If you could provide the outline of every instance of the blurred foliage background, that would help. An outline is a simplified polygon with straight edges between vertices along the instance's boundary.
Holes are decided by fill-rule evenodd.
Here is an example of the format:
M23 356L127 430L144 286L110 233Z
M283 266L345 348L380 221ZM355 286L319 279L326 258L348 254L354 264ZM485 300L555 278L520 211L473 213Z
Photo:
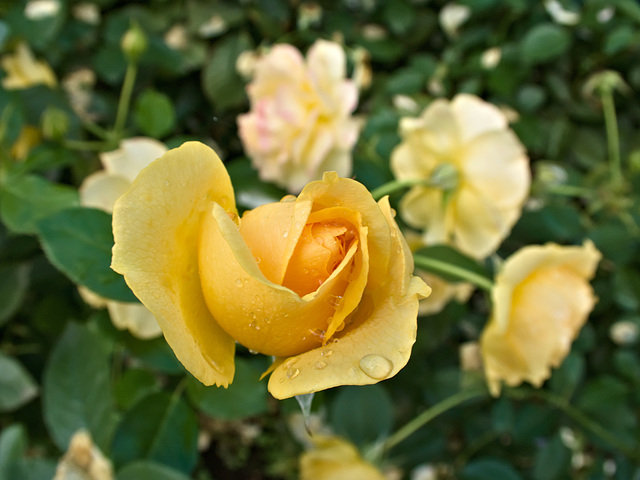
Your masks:
M574 416L539 397L477 398L444 414L386 453L383 464L392 479L640 479L639 435L640 393L640 255L640 205L637 193L640 182L640 5L633 0L592 0L553 2L461 0L465 19L455 28L446 23L447 2L422 0L345 0L325 1L269 0L39 1L0 1L0 50L7 55L22 41L51 66L59 83L20 89L0 88L0 404L0 479L50 479L74 432L84 428L114 465L117 480L297 479L297 458L302 449L293 426L300 410L295 400L275 401L257 379L269 360L241 350L236 380L227 390L204 387L183 370L162 338L144 341L113 327L106 310L94 310L78 296L77 282L111 299L134 300L123 281L108 269L112 241L109 214L78 208L78 185L100 166L97 151L117 148L119 139L142 135L159 139L171 148L193 138L214 146L229 169L241 209L278 199L286 193L257 179L238 139L236 117L247 110L246 79L235 66L240 53L287 41L304 51L318 38L334 39L345 45L351 73L358 65L370 68L371 82L362 91L357 112L365 123L354 153L355 178L373 189L393 179L387 159L399 141L398 122L402 116L416 115L434 98L473 92L507 112L530 157L535 181L524 214L498 252L502 258L527 244L548 242L578 244L590 237L604 256L593 285L600 300L569 355L543 388L571 406ZM393 379L369 387L342 387L317 394L312 405L315 416L366 451L428 407L485 381L476 373L460 370L459 347L478 338L489 312L488 297L477 291L466 304L452 302L440 313L419 318L418 338L409 364ZM128 65L120 41L134 21L148 38L148 47L139 59L130 114L122 131L100 137L114 125ZM611 99L615 108L624 176L620 183L612 182L604 112ZM605 440L587 422L603 426L629 450L625 453ZM35 140L23 151L16 147L26 127L33 127Z

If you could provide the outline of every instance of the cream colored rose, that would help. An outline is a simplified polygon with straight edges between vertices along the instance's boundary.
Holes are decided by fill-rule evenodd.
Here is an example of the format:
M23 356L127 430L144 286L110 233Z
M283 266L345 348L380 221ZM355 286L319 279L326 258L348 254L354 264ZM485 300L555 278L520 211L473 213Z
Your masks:
M18 43L14 55L7 55L3 56L0 62L7 75L2 80L2 86L6 89L25 89L36 85L43 84L53 88L57 85L56 77L52 69L46 62L36 60L33 55L29 47L26 43Z
M53 480L114 480L113 468L110 462L93 442L90 435L85 431L82 430L75 433L71 438L68 450L61 459L56 469L56 473Z
M298 193L307 182L320 179L324 171L336 171L340 176L349 177L352 170L351 150L357 139L360 125L351 115L357 105L358 93L354 82L345 78L346 60L341 45L320 39L309 50L306 61L297 49L290 45L284 44L275 45L255 66L254 78L247 88L251 103L251 112L238 117L239 134L246 152L263 180L273 182L294 193Z
M394 175L400 180L424 180L425 185L413 186L401 200L400 213L405 221L413 227L424 230L423 241L428 245L445 243L452 245L473 258L483 259L495 251L519 217L530 186L529 162L522 145L516 136L508 127L506 118L496 107L472 95L459 94L450 102L442 99L434 101L419 118L403 118L400 124L401 144L392 151L391 166Z
M88 176L79 189L81 205L88 207L98 208L108 212L112 212L115 201L127 190L139 172L151 162L165 153L167 149L161 142L150 138L141 137L122 140L119 150L102 153L100 157L104 169ZM122 330L126 329L139 338L152 338L160 335L161 331L152 313L141 304L120 302L105 299L84 288L80 288L79 292L85 301L96 308L107 308L113 323L117 328Z
M589 279L593 277L602 254L588 240L584 245L567 247L551 243L541 246L530 246L524 247L506 260L496 278L496 282L492 292L493 308L492 316L481 337L481 346L485 372L491 393L495 396L499 395L502 381L513 387L525 381L538 387L551 375L551 367L558 367L570 350L571 344L586 321L596 301Z
M259 353L277 357L270 369L269 391L277 398L285 398L347 384L357 385L377 383L396 374L407 362L415 339L418 300L431 290L413 273L413 258L395 221L387 197L376 203L367 189L356 181L338 177L335 172L326 172L322 180L307 184L298 197L287 196L280 202L266 204L237 216L233 187L224 166L213 150L195 141L170 151L142 171L128 191L116 203L113 216L114 239L112 268L122 274L136 296L155 314L167 340L179 360L201 383L227 386L233 380L235 342Z
M300 480L386 480L385 476L373 465L363 460L355 446L346 440L336 436L327 436L317 435L312 438L314 444L314 448L302 454L300 458Z

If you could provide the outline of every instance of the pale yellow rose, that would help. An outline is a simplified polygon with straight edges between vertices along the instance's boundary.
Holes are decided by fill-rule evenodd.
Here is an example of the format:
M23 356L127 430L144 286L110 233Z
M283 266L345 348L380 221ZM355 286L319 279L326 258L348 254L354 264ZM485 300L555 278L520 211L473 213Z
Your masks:
M400 202L400 212L404 220L413 227L424 230L423 240L427 245L450 244L473 258L483 259L495 251L519 217L530 186L529 162L522 145L514 133L508 128L507 119L496 107L472 95L459 94L451 102L441 99L434 101L419 118L403 118L400 124L401 144L392 151L391 168L398 180L424 180L432 185L412 187Z
M387 480L383 473L371 464L363 460L355 446L346 440L336 436L313 436L314 448L303 453L300 458L300 480Z
M551 367L558 367L569 352L573 341L586 321L596 301L590 281L593 276L602 255L589 240L582 246L562 246L551 243L541 246L530 246L524 247L506 260L496 278L496 282L492 291L493 309L492 316L481 337L481 346L485 373L492 395L499 395L502 381L513 387L525 381L538 387L551 375Z
M189 142L169 152L142 171L129 190L116 203L113 214L114 244L112 268L123 275L134 293L155 315L167 340L181 362L201 383L227 386L233 380L235 341L256 352L278 357L270 369L269 391L279 399L346 384L372 384L396 374L407 362L415 339L418 298L429 294L429 288L413 274L413 258L393 218L387 197L376 203L366 188L354 180L339 178L335 172L326 173L321 181L309 183L297 198L291 197L245 212L242 219L237 218L233 187L224 166L213 150L199 142Z
M61 459L56 469L56 473L53 480L113 480L114 477L111 463L103 454L93 442L90 435L85 431L82 430L75 433L72 437L67 451Z
M110 213L117 198L127 190L139 172L155 159L160 157L168 150L162 143L154 139L141 137L122 140L119 150L101 153L100 158L104 169L89 175L79 188L80 201L83 206L101 209ZM86 302L96 308L107 308L113 323L118 329L128 330L137 337L147 339L159 336L161 331L155 318L151 312L140 303L128 303L109 300L103 298L85 288L79 288L80 295Z
M57 85L56 77L52 69L46 62L35 59L29 47L26 43L19 43L13 55L8 54L3 56L0 62L7 75L2 80L2 86L6 89L22 89L29 88L36 85L44 84L52 88Z
M262 180L273 182L296 194L309 181L321 179L323 171L336 171L341 177L351 176L352 166L351 150L357 139L360 125L351 115L357 105L358 93L355 83L345 78L346 62L344 51L341 46L333 42L318 40L309 50L306 61L295 47L287 44L276 45L255 64L254 78L247 88L251 103L251 112L238 117L239 134L245 149Z

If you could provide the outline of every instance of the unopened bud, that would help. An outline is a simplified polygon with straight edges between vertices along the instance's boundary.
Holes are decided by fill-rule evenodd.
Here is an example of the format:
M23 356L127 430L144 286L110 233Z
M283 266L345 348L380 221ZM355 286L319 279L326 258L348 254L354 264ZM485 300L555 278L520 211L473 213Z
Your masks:
M53 140L58 140L63 138L66 134L68 130L70 121L66 112L57 108L49 107L43 112L41 119L42 133L45 138Z
M146 35L140 27L137 22L134 22L122 38L121 47L125 55L129 61L134 62L145 52L148 46L148 41Z

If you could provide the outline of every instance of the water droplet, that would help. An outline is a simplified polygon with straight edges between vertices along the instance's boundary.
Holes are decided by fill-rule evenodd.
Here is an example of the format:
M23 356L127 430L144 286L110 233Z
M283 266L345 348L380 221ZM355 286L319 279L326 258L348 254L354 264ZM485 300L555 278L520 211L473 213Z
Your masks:
M339 341L339 339L337 338L333 338L332 341L334 343L338 343Z
M377 354L370 354L365 356L360 360L359 365L360 369L368 376L374 379L380 380L388 377L393 368L393 364L389 359Z
M236 279L235 282L236 287L242 287L244 284L243 280L241 279Z
M289 368L293 366L296 362L297 361L296 358L290 358L284 362L284 367L288 369Z
M289 233L288 231L287 231L283 233L283 238L287 238Z
M260 326L256 323L255 322L251 322L248 326L256 330L260 330Z
M328 301L331 307L335 309L336 308L338 307L343 297L338 295L330 295Z
M170 184L171 183L167 180L164 180L164 184L165 186L169 186Z
M259 354L259 352L251 349L249 349L249 353L253 355L255 355Z
M255 257L255 260L257 264L260 264L261 262L261 258L259 257Z
M310 333L321 340L322 341L324 340L325 334L326 333L324 330L320 329L316 329L312 330L309 330Z
M315 363L315 368L320 370L324 369L327 365L327 363L323 361L319 361Z
M286 374L287 378L292 379L296 378L300 373L300 370L296 368L291 368L293 369L289 369Z
M279 383L284 383L284 377L281 377L279 381Z
M265 317L264 319L264 323L266 324L270 324L271 320L270 319Z
M321 352L321 355L325 357L330 357L333 353L333 351L331 350L326 350Z

